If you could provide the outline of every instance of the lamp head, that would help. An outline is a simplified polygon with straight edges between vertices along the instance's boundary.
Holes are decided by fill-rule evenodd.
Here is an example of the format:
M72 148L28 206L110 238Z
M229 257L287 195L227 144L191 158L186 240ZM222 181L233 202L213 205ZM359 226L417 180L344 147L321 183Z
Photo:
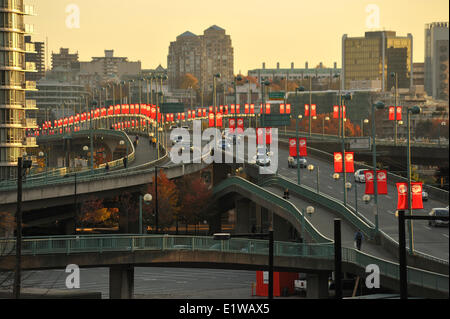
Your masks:
M378 101L374 103L375 107L379 110L384 109L385 107L385 103L381 101Z
M370 202L371 198L371 196L367 194L363 196L363 201L367 204Z
M408 111L412 112L410 113L413 114L419 114L421 113L421 109L420 107L416 105L417 106L414 106L408 109Z
M345 185L346 189L351 189L352 185L350 182L347 182Z
M309 171L313 171L314 169L314 165L310 164L310 166L309 164L307 168Z
M152 195L150 194L145 194L143 198L145 203L148 204L152 201Z
M339 173L334 173L333 175L333 179L338 180L339 178Z

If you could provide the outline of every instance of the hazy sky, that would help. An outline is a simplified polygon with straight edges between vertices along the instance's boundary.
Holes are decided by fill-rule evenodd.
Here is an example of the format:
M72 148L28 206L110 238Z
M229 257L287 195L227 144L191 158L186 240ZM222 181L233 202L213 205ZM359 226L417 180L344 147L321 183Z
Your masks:
M235 72L242 71L245 75L248 69L261 68L262 62L266 62L266 68L275 67L278 61L282 67L289 67L292 61L296 67L303 67L306 60L312 68L320 62L331 67L335 61L341 66L341 40L344 32L351 36L363 36L372 24L376 23L375 11L366 12L366 7L372 3L379 8L379 28L371 30L392 30L402 37L412 32L414 40L414 62L423 62L424 52L424 28L426 23L449 20L449 0L318 0L312 1L292 0L130 0L24 0L34 6L38 16L27 18L26 22L35 26L34 41L44 41L48 37L50 53L58 51L60 47L66 47L79 52L80 60L89 61L92 56L104 56L104 49L115 49L115 56L127 56L131 61L141 60L143 68L153 68L160 64L166 67L169 43L186 30L202 35L205 29L214 24L224 28L231 37L234 50ZM67 28L67 20L76 27L74 11L65 12L72 3L80 9L79 28Z

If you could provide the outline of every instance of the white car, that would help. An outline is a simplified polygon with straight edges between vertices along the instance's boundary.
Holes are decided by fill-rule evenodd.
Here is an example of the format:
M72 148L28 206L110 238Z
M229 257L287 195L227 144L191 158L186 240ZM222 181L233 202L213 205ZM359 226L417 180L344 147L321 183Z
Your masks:
M364 172L367 170L363 169L360 169L356 171L354 175L355 179L355 182L364 183L365 183L365 177Z
M265 147L258 147L256 157L255 159L258 166L269 166L271 162L271 160L269 154L270 154Z

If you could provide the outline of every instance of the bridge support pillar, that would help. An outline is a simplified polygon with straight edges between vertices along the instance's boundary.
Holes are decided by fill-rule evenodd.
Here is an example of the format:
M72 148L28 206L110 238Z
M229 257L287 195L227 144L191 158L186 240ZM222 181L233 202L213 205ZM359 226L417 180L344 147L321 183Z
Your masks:
M236 227L235 229L236 233L247 233L251 232L252 225L250 225L250 200L246 199L239 199L235 201L236 221Z
M329 278L328 273L320 273L318 274L307 274L307 291L306 293L307 299L329 299L328 278Z
M274 240L281 241L288 241L291 233L290 225L289 222L282 218L276 214L273 214L273 222L274 236Z
M133 299L134 283L134 267L130 265L120 265L118 266L111 266L109 274L109 291L110 299Z

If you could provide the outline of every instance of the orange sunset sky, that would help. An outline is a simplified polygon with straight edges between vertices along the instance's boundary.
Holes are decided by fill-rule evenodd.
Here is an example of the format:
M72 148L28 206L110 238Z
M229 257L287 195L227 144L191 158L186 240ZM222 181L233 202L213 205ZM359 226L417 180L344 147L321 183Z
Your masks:
M143 68L153 68L160 64L166 68L169 43L186 30L201 35L205 29L212 25L217 25L225 29L231 37L234 49L235 71L246 74L248 69L261 68L262 62L266 62L266 67L276 67L276 63L280 61L281 67L290 67L290 63L294 61L296 67L303 67L306 60L312 68L322 61L325 66L332 66L335 61L341 66L341 39L344 32L351 36L363 36L365 31L374 30L392 30L402 37L412 32L414 40L414 62L423 62L424 52L424 28L426 23L449 21L449 0L335 0L319 0L313 1L291 0L229 0L225 1L211 0L167 0L163 1L137 0L27 0L26 3L34 5L37 16L26 18L26 23L33 24L35 30L34 41L45 41L47 37L49 53L58 51L60 47L66 47L78 52L81 61L89 61L92 56L104 56L104 49L115 49L115 56L126 56L132 61L141 60ZM67 28L66 21L70 13L66 13L67 5L75 4L80 10L80 28ZM379 28L369 29L366 24L369 14L365 10L368 4L376 4L379 9L380 24Z

